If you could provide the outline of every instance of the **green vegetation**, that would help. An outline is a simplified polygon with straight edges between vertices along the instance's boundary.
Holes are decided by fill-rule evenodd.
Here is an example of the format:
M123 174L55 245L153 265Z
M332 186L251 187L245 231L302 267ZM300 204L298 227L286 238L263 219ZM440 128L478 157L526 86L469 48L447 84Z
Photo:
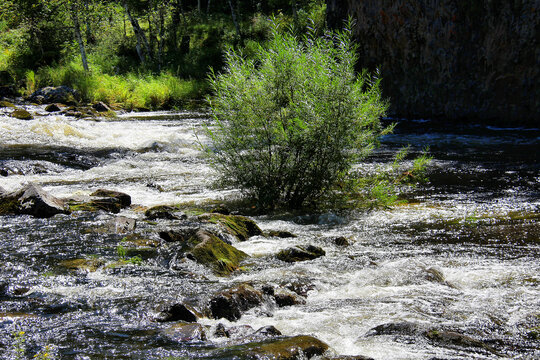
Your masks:
M272 208L280 204L290 208L299 208L308 203L316 201L347 175L353 163L366 157L377 144L377 138L390 130L381 126L379 119L385 112L386 104L381 98L378 79L364 72L358 78L354 69L357 57L349 29L342 32L328 32L321 38L312 33L302 39L289 32L281 32L277 23L272 28L272 38L265 46L259 45L252 58L245 58L241 52L232 49L227 52L225 73L211 75L211 84L214 95L210 103L216 126L206 130L212 141L212 148L207 148L207 153L225 182L238 187L256 200L260 208Z
M206 80L209 67L220 69L223 64L223 51L232 46L245 49L246 54L269 35L268 16L276 14L280 22L300 33L312 26L322 30L325 19L325 6L323 0L301 0L243 1L203 2L172 0L163 1L117 0L100 1L96 0L4 0L0 5L0 85L13 84L22 95L29 95L40 87L66 85L79 91L84 102L102 101L114 107L145 110L185 107L190 99L202 99L207 92Z

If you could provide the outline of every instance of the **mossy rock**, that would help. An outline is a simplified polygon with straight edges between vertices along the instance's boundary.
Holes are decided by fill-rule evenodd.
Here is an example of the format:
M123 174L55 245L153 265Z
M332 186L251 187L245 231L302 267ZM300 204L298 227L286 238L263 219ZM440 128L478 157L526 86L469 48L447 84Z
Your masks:
M226 215L215 213L210 214L206 214L199 216L199 220L203 220L223 226L227 232L234 236L240 241L245 241L253 236L262 235L263 233L262 231L254 221L246 217L238 215Z
M15 109L10 115L11 117L16 118L22 120L29 120L33 119L33 116L27 111L23 109L19 108Z
M65 260L60 262L60 265L68 269L73 270L85 270L91 272L95 271L106 263L102 260L98 259L73 259L71 260Z
M0 101L0 108L15 108L16 106L10 102L6 101Z
M220 359L228 359L232 358L242 360L270 359L283 360L309 359L315 356L319 356L325 353L328 349L328 345L312 336L300 335L298 336L290 337L245 344L231 347L216 351L213 355L213 358Z
M223 276L228 275L239 268L239 263L249 255L224 242L216 236L204 230L198 230L193 236L188 239L188 244L191 248L188 256L199 263L209 267L218 275Z

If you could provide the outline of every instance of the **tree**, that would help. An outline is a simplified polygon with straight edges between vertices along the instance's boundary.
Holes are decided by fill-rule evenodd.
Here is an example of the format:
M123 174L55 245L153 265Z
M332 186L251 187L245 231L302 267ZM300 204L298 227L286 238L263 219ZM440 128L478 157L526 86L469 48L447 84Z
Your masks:
M364 72L359 76L353 71L357 56L351 39L350 26L341 32L330 32L318 38L312 33L301 40L289 33L282 33L275 24L272 30L272 38L266 46L259 45L255 57L247 60L239 51L229 50L226 55L226 67L222 74L211 74L210 81L214 96L209 100L216 126L206 128L212 143L206 147L207 154L225 182L238 187L246 194L255 198L260 207L269 208L282 204L290 208L297 208L316 200L347 174L353 163L367 156L377 143L377 139L384 131L379 120L388 106L382 99L378 81Z

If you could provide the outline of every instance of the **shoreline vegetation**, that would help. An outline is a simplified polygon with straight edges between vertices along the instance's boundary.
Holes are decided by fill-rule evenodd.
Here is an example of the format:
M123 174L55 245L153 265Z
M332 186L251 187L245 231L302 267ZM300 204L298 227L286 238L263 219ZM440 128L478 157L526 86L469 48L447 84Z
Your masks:
M287 1L253 2L207 2L179 1L149 2L132 0L110 1L75 0L67 2L58 0L21 2L9 0L0 5L0 97L11 99L30 96L34 91L47 86L67 86L77 91L85 103L103 102L112 108L131 111L166 110L198 107L209 93L208 75L210 70L222 71L225 51L230 48L240 49L245 57L250 57L259 43L264 43L270 36L269 18L274 15L284 28L292 29L300 35L309 27L321 32L325 25L325 2L320 0L297 0L292 7Z

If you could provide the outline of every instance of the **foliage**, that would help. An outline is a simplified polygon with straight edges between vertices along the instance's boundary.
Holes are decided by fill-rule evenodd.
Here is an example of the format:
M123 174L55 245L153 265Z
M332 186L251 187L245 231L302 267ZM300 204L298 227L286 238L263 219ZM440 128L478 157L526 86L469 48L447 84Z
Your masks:
M117 253L121 263L124 264L141 265L143 261L141 257L138 255L131 257L127 257L127 252L128 254L127 248L122 245L118 245L117 248Z
M381 98L378 79L364 72L358 77L354 68L357 59L349 28L341 32L329 32L318 38L313 32L301 40L289 32L282 33L276 24L272 29L272 39L264 46L259 45L253 59L247 59L238 51L231 49L227 52L225 71L221 74L211 74L210 81L214 97L209 101L216 124L207 131L213 146L205 149L225 183L240 187L247 195L254 197L260 207L269 208L281 203L290 208L299 208L309 202L314 202L346 176L352 164L368 155L377 144L378 137L390 129L382 129L379 119L385 112L386 104Z

